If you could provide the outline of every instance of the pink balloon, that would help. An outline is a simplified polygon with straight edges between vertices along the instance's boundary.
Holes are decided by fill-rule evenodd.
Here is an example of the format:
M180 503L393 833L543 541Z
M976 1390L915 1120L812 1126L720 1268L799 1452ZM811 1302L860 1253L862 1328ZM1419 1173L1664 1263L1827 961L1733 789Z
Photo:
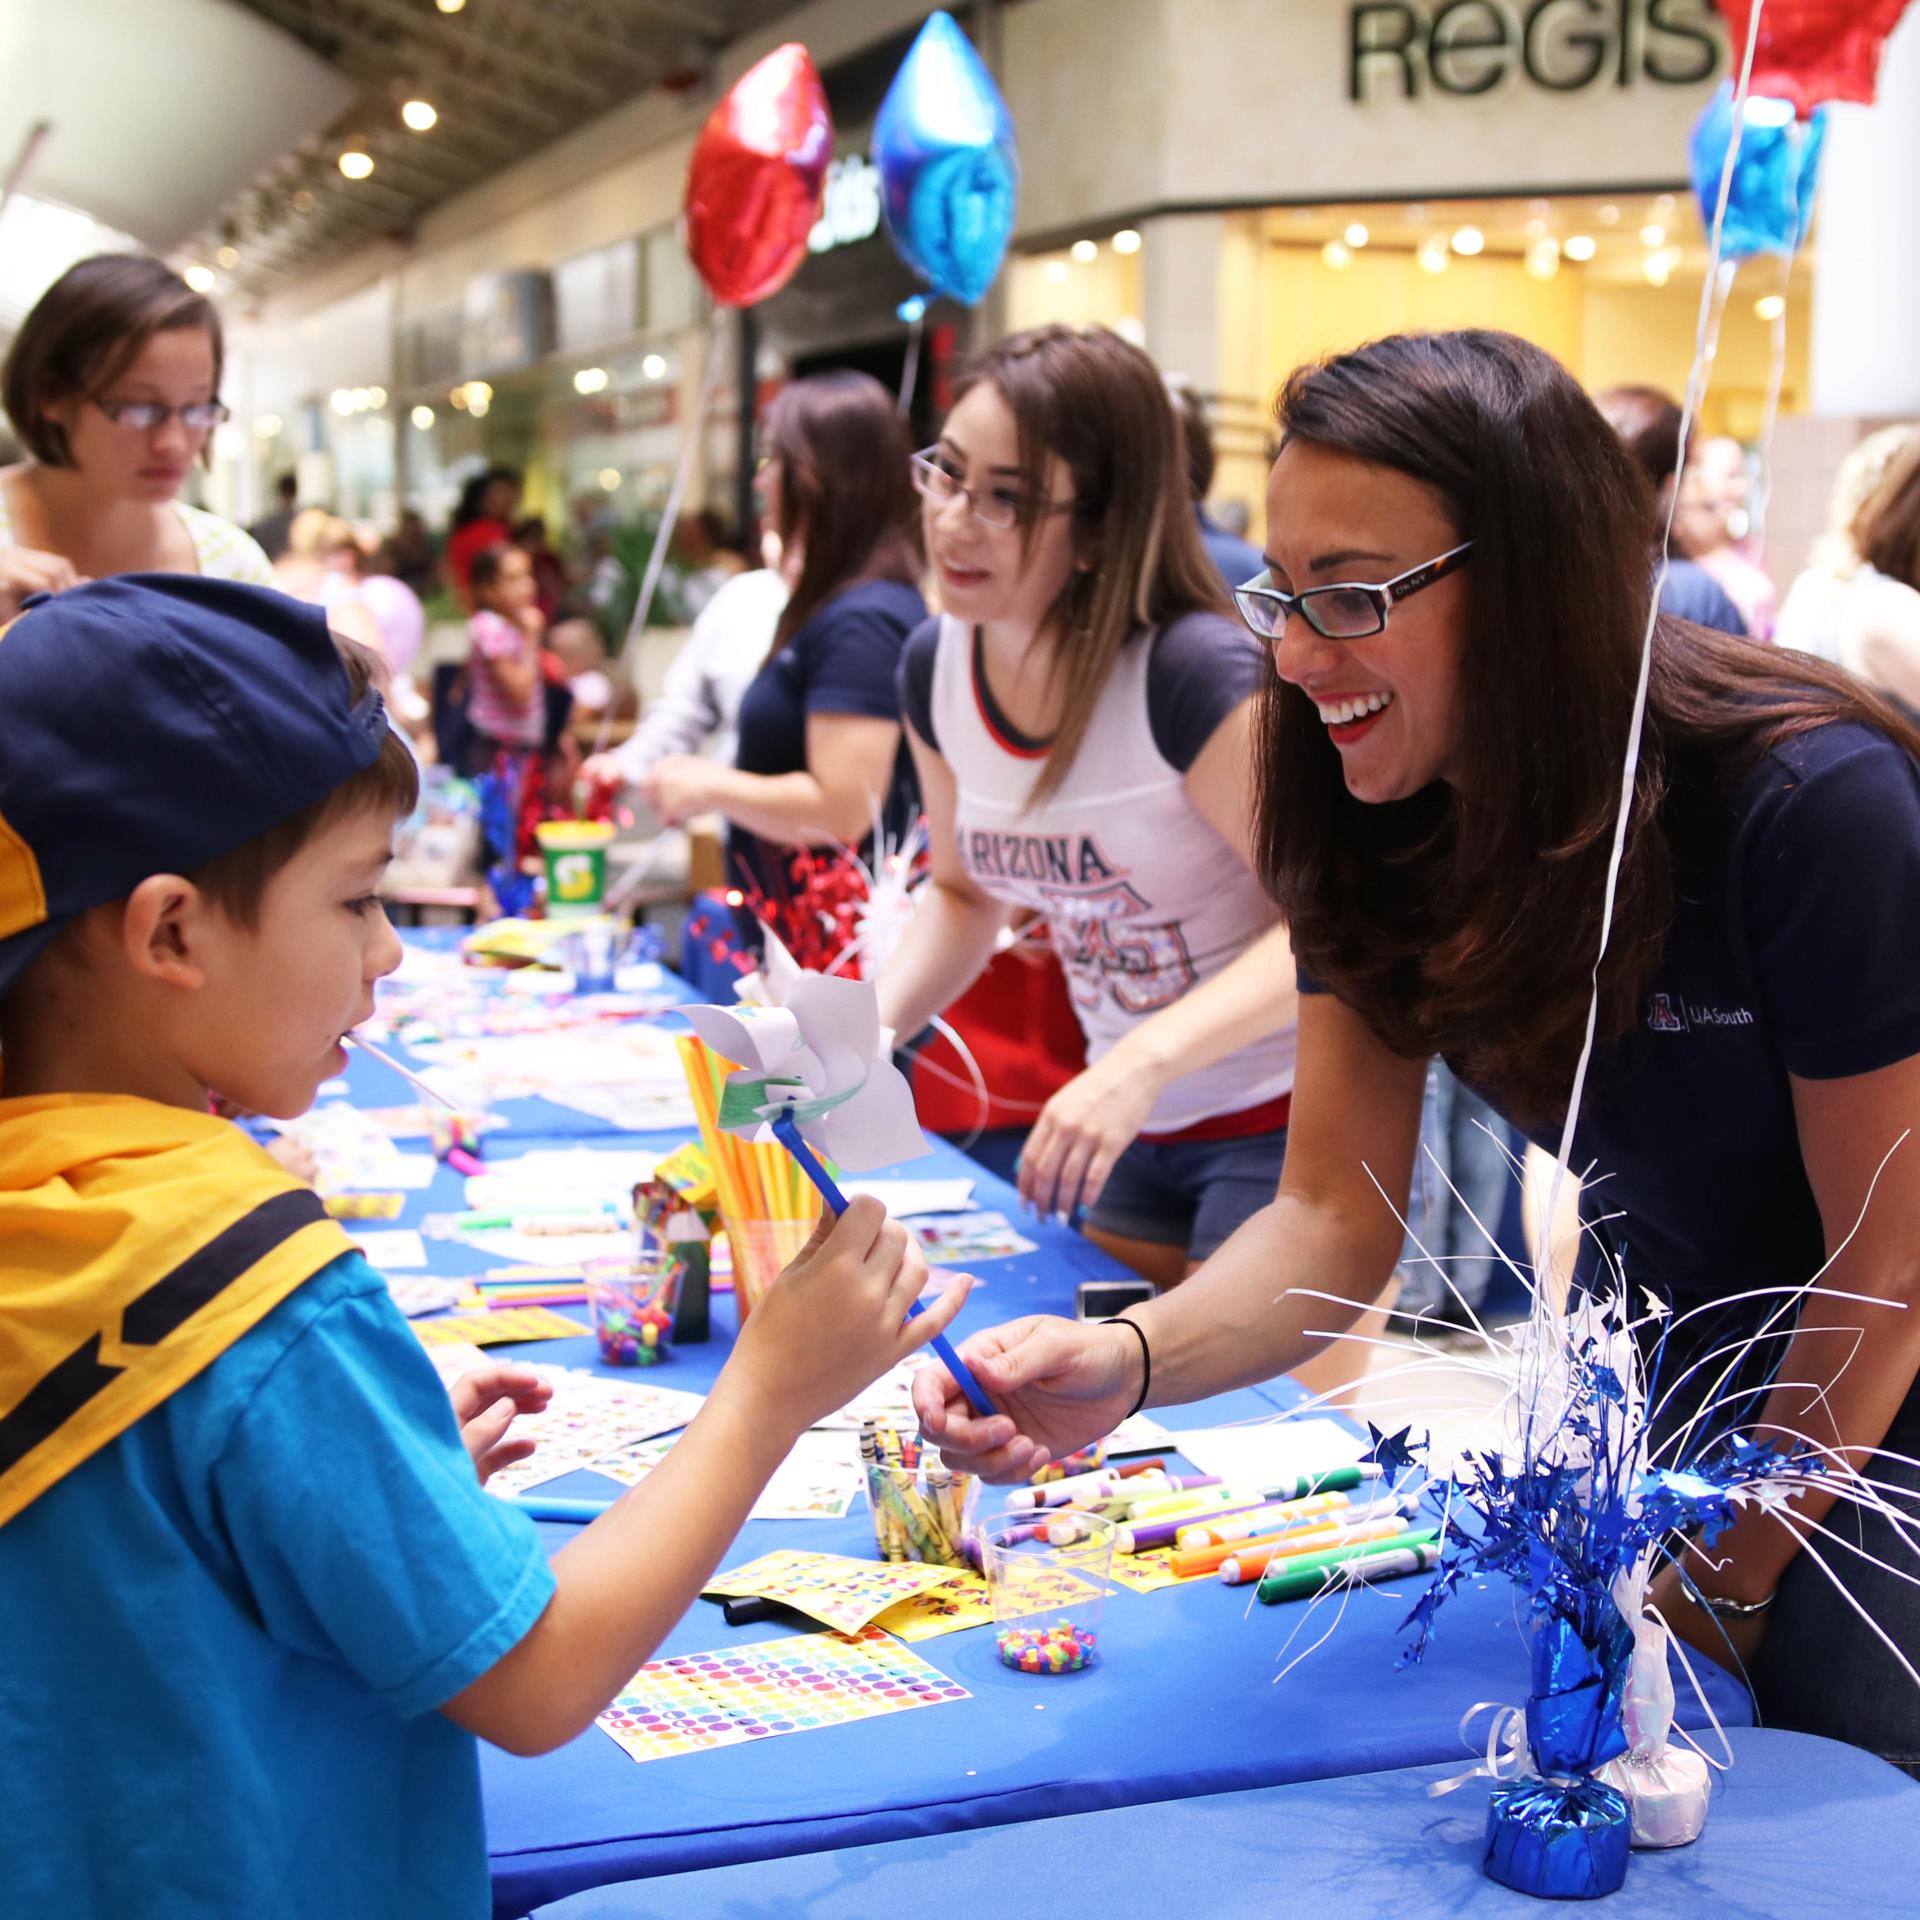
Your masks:
M755 304L785 285L805 259L809 234L817 219L833 143L832 122L822 82L805 47L789 42L757 62L722 98L704 125L690 161L684 199L686 245L693 264L718 302L737 307Z

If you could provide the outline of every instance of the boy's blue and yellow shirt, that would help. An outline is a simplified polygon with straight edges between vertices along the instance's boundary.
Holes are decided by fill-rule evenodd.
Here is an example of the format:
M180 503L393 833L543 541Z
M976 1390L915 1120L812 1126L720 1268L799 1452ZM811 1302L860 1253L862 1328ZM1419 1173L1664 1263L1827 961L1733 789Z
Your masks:
M217 1118L131 1096L51 1095L0 1101L0 1526L195 1377L300 1285L352 1247L312 1189L296 1181L235 1126Z

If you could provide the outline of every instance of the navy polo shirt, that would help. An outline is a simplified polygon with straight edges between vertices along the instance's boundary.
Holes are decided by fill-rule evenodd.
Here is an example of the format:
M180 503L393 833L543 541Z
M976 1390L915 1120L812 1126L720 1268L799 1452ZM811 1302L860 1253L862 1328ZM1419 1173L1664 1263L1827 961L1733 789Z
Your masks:
M806 771L806 721L815 714L843 714L900 720L896 675L905 637L927 617L924 602L915 588L892 582L859 582L829 598L761 668L744 693L739 713L736 767L759 776ZM786 896L786 849L765 842L749 831L735 826L729 834L730 871L737 886L756 887L773 900ZM917 808L917 789L903 736L882 818L887 831L903 832Z
M1650 1287L1682 1310L1758 1287L1803 1284L1827 1258L1824 1230L1801 1157L1789 1076L1815 1080L1862 1075L1920 1052L1920 767L1893 741L1864 725L1834 722L1785 741L1738 775L1703 748L1675 752L1663 818L1674 860L1675 913L1663 956L1643 992L1634 1029L1596 1052L1571 1159L1576 1170L1592 1169L1582 1201L1634 1290ZM1777 1299L1702 1317L1679 1342L1692 1353L1759 1321ZM1909 1141L1890 1172L1895 1179L1920 1179L1920 1140ZM1536 1143L1557 1152L1558 1129L1540 1129ZM1862 1144L1875 1162L1891 1142Z

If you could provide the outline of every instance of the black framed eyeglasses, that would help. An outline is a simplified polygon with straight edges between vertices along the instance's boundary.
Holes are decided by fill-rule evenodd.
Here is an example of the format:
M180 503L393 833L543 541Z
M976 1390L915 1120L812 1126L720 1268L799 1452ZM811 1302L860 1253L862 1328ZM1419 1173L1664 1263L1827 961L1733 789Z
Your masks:
M191 404L178 408L151 402L112 402L96 398L93 403L112 424L137 432L148 433L155 432L176 414L189 432L202 433L213 430L231 417L230 409L218 401Z
M1297 610L1320 636L1335 640L1357 640L1385 631L1392 607L1462 567L1473 543L1468 541L1384 583L1336 583L1310 588L1296 594L1273 587L1264 575L1232 590L1236 607L1248 627L1263 640L1278 640L1292 614Z
M1070 499L1062 502L1036 501L1016 488L1004 486L975 490L964 485L959 474L948 464L938 448L930 448L911 456L912 481L918 493L938 507L957 499L964 499L972 516L988 527L1004 531L1031 520L1074 511L1078 503Z

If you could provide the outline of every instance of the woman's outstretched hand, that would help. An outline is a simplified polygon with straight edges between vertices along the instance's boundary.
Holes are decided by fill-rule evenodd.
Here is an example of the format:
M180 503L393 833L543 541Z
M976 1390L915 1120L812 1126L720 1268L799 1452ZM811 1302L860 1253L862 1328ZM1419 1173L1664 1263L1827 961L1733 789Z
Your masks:
M996 1482L1027 1479L1039 1466L1113 1432L1132 1408L1141 1388L1142 1356L1138 1339L1125 1328L1034 1315L984 1331L963 1344L960 1355L999 1411L986 1419L974 1413L947 1369L936 1361L916 1376L912 1398L923 1430L948 1462Z

